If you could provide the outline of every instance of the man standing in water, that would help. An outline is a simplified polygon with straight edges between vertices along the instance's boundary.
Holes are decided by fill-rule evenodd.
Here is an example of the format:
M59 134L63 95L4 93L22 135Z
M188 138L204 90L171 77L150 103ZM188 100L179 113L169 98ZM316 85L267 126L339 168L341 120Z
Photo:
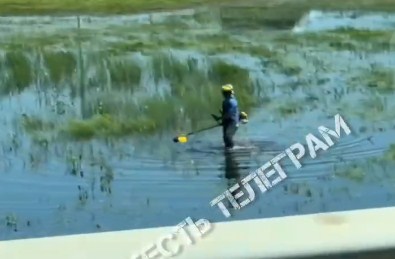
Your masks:
M223 139L226 149L232 149L234 146L233 138L238 129L240 122L244 124L248 123L247 114L244 112L240 112L238 106L238 102L234 95L233 87L230 83L222 86L222 93L224 98L221 111L221 116L217 116L213 114L212 115L215 120L222 125L223 131Z
M222 105L222 117L223 139L226 149L232 149L234 146L233 138L239 126L240 113L239 112L238 103L234 95L233 87L230 83L222 86L222 92L224 99Z

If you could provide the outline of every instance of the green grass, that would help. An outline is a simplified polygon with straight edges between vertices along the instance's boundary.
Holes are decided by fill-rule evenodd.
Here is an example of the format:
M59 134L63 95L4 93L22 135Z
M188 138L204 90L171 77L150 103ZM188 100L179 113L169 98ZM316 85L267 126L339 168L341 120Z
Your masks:
M386 30L380 31L367 30L363 29L359 30L355 29L346 29L337 29L329 31L319 32L309 32L297 34L287 33L275 37L274 40L281 47L292 46L324 47L338 51L346 50L351 51L357 51L378 52L388 50L395 48L395 42L390 42L393 34L392 31Z
M56 14L75 13L106 14L115 14L136 13L144 11L150 11L165 10L183 8L191 6L196 6L204 4L216 4L228 2L232 0L182 0L184 1L176 0L87 0L85 1L73 0L0 0L0 14L3 15L17 14L15 15L40 14Z
M222 98L220 95L220 86L224 84L231 83L236 87L236 94L239 100L241 106L248 110L252 106L256 105L257 102L254 98L254 89L249 77L249 71L234 65L225 63L222 61L217 61L213 63L208 75L207 76L197 68L196 60L190 59L184 64L172 57L164 54L161 54L154 56L153 63L154 71L157 71L157 79L165 78L171 81L171 94L182 102L192 96L199 101L205 99L218 105L218 99ZM215 98L212 96L218 96Z
M29 116L25 114L23 114L22 117L22 124L24 128L27 132L32 133L43 131L49 131L54 129L55 128L55 124L53 122L47 121L44 120L36 116Z
M131 103L127 105L130 109L114 109L107 113L105 107L103 114L97 114L86 120L71 120L67 126L61 131L73 139L82 140L87 140L92 138L111 137L120 137L134 135L148 135L154 133L177 129L184 129L188 118L193 117L193 111L198 111L198 120L195 116L195 122L203 117L202 110L206 107L202 102L196 103L200 109L195 108L191 109L187 107L191 107L195 104L188 101L191 99L186 98L181 102L171 95L164 97L154 97L141 101L138 105ZM187 110L187 114L180 112L180 107ZM186 103L189 106L185 107Z
M259 57L271 58L277 53L260 42L260 38L256 40L255 44L243 42L228 33L222 31L206 33L207 32L196 32L189 34L185 34L184 30L176 31L173 25L162 25L142 26L137 26L132 29L119 28L115 26L99 33L88 30L84 32L82 41L84 44L83 49L92 49L93 46L98 47L97 52L102 53L102 56L123 56L131 53L140 52L147 53L174 48L182 50L195 50L209 54L230 53L241 53L248 54ZM62 52L52 50L61 47L69 52L77 47L76 35L53 33L45 33L47 34L27 35L18 35L4 42L3 48L8 51L35 51L39 50L46 53L46 60L50 62L57 59L66 57L61 57ZM106 42L100 38L102 36L119 38L120 34L123 38L115 42ZM70 53L63 53L64 55L70 55Z
M284 73L289 76L295 75L299 75L303 70L302 66L305 65L302 63L305 63L300 57L296 56L288 55L290 56L279 57L276 61L278 65L280 70Z
M334 36L338 36L338 41L334 40L330 42L330 46L336 48L340 50L344 49L347 50L354 50L377 51L382 51L389 50L394 47L395 42L390 42L393 35L393 31L383 30L384 31L376 30L372 30L342 29L338 29L330 32Z
M126 89L130 89L136 87L140 83L142 70L135 61L125 60L115 60L107 59L107 67L109 71L110 80L115 89L120 88Z
M382 96L376 95L371 95L373 96L369 96L364 99L360 100L359 105L360 108L356 108L357 113L360 117L372 121L370 120L375 120L379 121L383 118L382 117L387 109L386 105Z
M393 70L388 68L373 68L366 76L366 85L373 90L374 90L380 93L390 93L394 91L395 87L395 74Z
M161 34L161 30L170 28L164 25L141 28L134 28L135 31L125 35L129 40L108 46L106 51L101 51L100 56L104 58L97 58L99 71L98 76L87 84L91 86L97 86L105 82L105 71L109 73L112 85L111 91L99 97L88 96L92 110L87 120L72 120L61 131L76 139L88 139L97 137L145 134L171 129L197 128L202 124L212 122L209 114L218 112L222 99L219 86L226 83L231 83L235 86L236 96L239 101L241 109L247 112L258 103L253 85L249 77L249 71L236 66L220 61L214 63L207 76L196 68L195 60L190 59L186 64L164 54L154 54L159 50L174 47L181 49L198 49L206 53L246 53L265 58L277 59L284 72L289 75L297 75L302 72L303 64L292 58L282 58L276 52L266 47L241 42L231 35L223 33L216 33L209 35L192 35L187 37L179 31L182 27L172 27L172 37ZM4 8L0 12L13 11L20 14L27 12L37 13L54 12L72 12L78 10L85 12L121 13L134 12L159 8L176 8L198 2L196 1L186 1L181 3L177 1L140 1L130 2L118 0L114 2L98 1L79 2L67 0L63 2L57 1L25 1L26 6L18 5L19 1L11 8ZM364 44L371 46L385 40L388 35L383 32L375 32L348 30L338 30L322 34L284 35L276 39L278 46L296 43L317 46L323 42L333 49L357 49ZM152 55L156 81L165 78L170 81L170 93L161 98L157 95L136 104L128 94L141 80L141 70L136 63L123 61L114 61L116 56L122 56L137 51L149 51ZM56 84L72 76L76 67L76 61L72 52L55 52L43 47L41 51L51 79ZM24 89L32 80L32 66L24 53L12 50L12 57L7 57L9 61L12 81L17 89ZM275 22L274 17L269 8L263 7L258 11L251 9L243 13L235 9L236 20L247 16L258 23ZM392 91L392 86L387 73L382 71L372 76L379 86L369 86L384 91ZM301 109L297 104L288 103L277 106L276 111L283 117L299 113ZM48 39L48 47L58 44L66 39L57 40L53 35L41 36L33 41L40 46L46 44L44 38ZM145 40L136 33L143 29L146 30L146 35L151 35L151 40ZM283 20L284 24L293 19L290 14L289 19L279 15L277 21ZM311 5L316 5L312 1L303 1L303 8L307 7L307 2ZM18 75L14 76L14 67L22 68ZM284 13L274 5L272 12ZM85 40L93 36L91 32L86 31ZM211 19L208 17L201 17L202 21ZM296 6L292 3L288 2L289 6ZM25 47L25 43L16 47ZM111 55L111 60L104 57ZM100 110L97 103L102 103ZM31 4L30 11L26 9ZM266 17L264 13L271 13Z
M170 55L170 53L158 53L154 55L152 61L153 70L155 71L155 75L156 81L165 78L169 80L174 84L186 83L191 75L196 75L193 70L193 68L189 68L186 64L183 64L178 60Z
M144 135L161 132L172 131L187 131L196 129L214 123L210 114L217 113L221 106L222 99L221 90L221 84L232 83L235 88L236 96L239 101L240 109L247 112L258 103L254 93L254 86L250 80L248 71L237 66L218 61L214 62L208 75L197 69L195 61L191 59L184 63L176 60L170 56L159 54L156 65L161 73L162 77L170 81L170 92L162 96L155 94L151 97L134 100L130 94L126 94L125 89L113 89L98 96L90 95L88 104L92 107L87 120L71 120L66 127L62 127L61 132L77 140L85 140L93 138L110 137L118 137L132 135Z
M363 182L365 178L365 174L364 169L356 165L353 165L345 169L340 170L336 172L335 173L336 176L347 179L352 181L359 182Z
M337 34L345 36L345 37L356 41L369 42L373 40L373 41L382 42L389 42L393 34L393 32L388 30L377 30L359 29L344 28L340 29L332 30L332 33L337 33Z
M163 96L153 92L151 97L134 98L131 91L140 81L142 72L137 64L131 61L124 61L115 57L110 60L106 58L101 58L103 53L97 56L89 57L86 62L94 64L98 69L93 81L87 77L88 85L84 110L84 120L76 119L57 125L40 118L25 116L24 121L24 127L27 132L32 133L39 131L55 131L77 140L85 140L93 138L112 137L118 137L132 135L142 135L172 130L186 131L208 125L214 122L209 114L218 113L222 103L221 85L229 83L233 84L240 105L240 109L249 113L251 108L258 104L254 86L249 78L249 71L236 65L226 63L220 60L214 60L209 69L208 74L198 68L196 60L192 58L185 61L181 61L165 53L153 53L152 65L156 75L156 80L165 79L170 82L170 91ZM74 55L70 52L51 52L42 50L44 62L48 67L50 79L56 83L73 76L76 66ZM106 75L110 75L110 81L113 86L108 89ZM97 88L103 89L97 93Z
M74 54L70 52L57 52L43 51L43 55L44 63L49 73L50 79L54 84L58 84L64 80L68 80L74 74L77 67L77 62L76 58Z
M289 101L273 103L274 106L272 108L274 112L274 113L278 114L281 118L287 118L298 114L304 111L305 105L303 101L291 100L287 100Z
M61 51L51 50L41 47L39 48L33 48L31 54L30 49L25 49L21 48L13 50L7 51L3 59L4 82L0 87L0 93L5 94L16 92L21 92L32 84L36 83L37 78L42 80L44 75L46 75L46 80L57 86L66 81L71 82L80 76L76 73L78 70L76 53L70 50ZM141 79L141 68L135 61L114 57L109 53L97 52L87 53L86 61L91 63L84 66L95 66L98 71L95 77L86 79L88 86L97 87L104 84L109 80L110 85L112 89L122 89L132 91L138 87ZM37 57L42 57L42 63Z
M166 130L177 128L181 126L184 122L182 117L180 118L179 108L180 104L172 95L168 95L163 97L157 97L159 96L149 98L145 100L139 105L140 109L139 115L140 114L152 121L154 121L154 124L157 130L168 131Z
M7 79L1 87L1 92L6 93L15 91L19 93L29 86L32 82L33 77L34 77L31 63L28 57L28 54L22 51L11 51L7 52L4 58L4 64L3 73L7 73L8 75Z
M147 133L152 132L156 129L156 125L154 121L144 118L132 118L128 119L124 118L114 118L109 115L97 115L87 120L74 120L69 123L62 131L62 132L71 137L78 140L87 140L96 137L115 137L131 135L138 133Z
M395 161L395 144L391 144L388 150L384 153L383 160L393 162Z

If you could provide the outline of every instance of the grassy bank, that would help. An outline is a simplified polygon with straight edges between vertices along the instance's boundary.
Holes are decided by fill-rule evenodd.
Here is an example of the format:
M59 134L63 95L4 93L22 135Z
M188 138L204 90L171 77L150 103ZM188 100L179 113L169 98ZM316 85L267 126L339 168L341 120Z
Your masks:
M226 0L124 0L88 0L84 1L74 0L0 0L0 15L28 15L51 14L74 14L78 13L93 14L126 14L150 11L167 10L198 6L207 5L215 5L224 4L234 6L243 6L260 7L259 9L251 10L251 12L256 12L268 22L277 22L281 21L285 23L296 20L305 12L312 9L335 10L364 10L387 11L395 11L395 2L390 0L280 0L248 0L244 1Z
M87 0L83 1L75 0L0 0L0 15L29 15L52 14L74 14L78 13L95 14L119 14L136 13L148 11L169 10L203 5L204 4L218 4L235 1L233 0L151 0Z

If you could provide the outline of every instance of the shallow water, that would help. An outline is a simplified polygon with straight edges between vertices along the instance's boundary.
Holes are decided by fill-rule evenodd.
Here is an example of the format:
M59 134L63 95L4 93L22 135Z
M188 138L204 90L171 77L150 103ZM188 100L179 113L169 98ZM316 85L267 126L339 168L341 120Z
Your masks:
M300 21L293 29L294 32L321 31L342 28L367 29L372 30L395 30L395 15L390 13L350 12L323 12L318 10L314 10L306 14Z
M380 158L395 140L393 116L394 95L390 92L383 94L370 90L363 81L363 71L371 68L373 64L388 68L394 68L394 52L361 53L302 47L277 50L285 57L283 61L297 65L303 69L299 75L287 74L271 64L270 58L233 52L209 53L204 47L191 49L173 47L169 53L166 45L140 52L126 51L120 57L98 52L106 48L108 39L126 41L130 38L142 40L153 36L167 38L174 36L172 29L151 32L139 27L139 20L146 24L147 16L130 17L91 18L92 23L81 22L81 27L93 30L86 33L83 51L86 77L94 81L81 90L74 72L64 80L57 82L48 74L51 69L41 59L46 48L56 48L78 58L77 46L73 32L73 18L8 17L0 19L2 40L6 44L25 43L9 49L4 48L1 64L6 68L14 65L4 58L8 52L17 50L22 52L34 76L20 87L16 87L17 82L6 73L1 74L3 85L11 85L11 89L3 87L0 102L1 120L0 143L0 185L0 236L2 240L175 225L188 216L216 221L247 219L386 206L394 205L392 162L379 162L373 158ZM189 130L187 126L145 137L127 137L119 139L95 140L81 142L55 138L52 133L41 133L49 145L28 133L20 124L22 114L36 115L61 125L71 118L85 116L87 105L105 96L117 105L135 101L142 102L140 98L166 94L172 90L172 82L167 78L155 79L155 68L150 65L158 51L163 51L185 65L193 58L203 74L208 73L213 62L219 60L247 69L254 84L254 94L259 97L259 105L250 112L250 123L241 126L237 134L237 144L255 147L224 156L219 128L197 134L186 144L174 144L171 140L180 130ZM323 125L333 130L335 113L340 113L353 130L351 135L343 137L327 151L319 153L315 160L305 156L302 169L297 170L289 160L282 164L288 176L286 180L265 194L257 193L257 201L226 219L218 209L209 207L209 202L239 180L296 142L305 143L305 134L312 133L318 136L317 127ZM190 40L199 35L216 32L237 37L244 42L275 48L275 44L268 39L263 40L255 30L234 31L222 29L214 13L208 13L205 22L197 22L191 11L186 11L182 18L171 20L170 26L181 23L189 28L179 39L188 45ZM111 61L119 59L136 61L142 72L141 79L134 83L133 91L118 88L108 77L109 65L100 65L104 57ZM345 21L335 15L328 14L331 20L320 23L320 19L311 19L309 28L325 29L334 19L339 25ZM359 174L349 178L339 175L350 166L355 165ZM44 41L32 41L40 37L49 38L64 34L53 46ZM290 106L297 109L295 114L282 111ZM210 121L209 114L200 114L200 120ZM157 24L169 21L158 15ZM378 108L377 96L383 103L383 110ZM61 45L69 37L73 39L69 45ZM355 86L349 86L350 78L354 78ZM391 18L381 27L387 29ZM37 32L29 34L33 24ZM203 103L205 96L195 97ZM362 172L364 178L357 182Z

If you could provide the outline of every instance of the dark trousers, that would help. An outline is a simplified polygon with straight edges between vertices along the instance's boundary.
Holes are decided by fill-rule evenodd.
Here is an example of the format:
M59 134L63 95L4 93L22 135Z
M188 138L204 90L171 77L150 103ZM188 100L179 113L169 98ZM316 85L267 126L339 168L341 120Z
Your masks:
M226 148L233 148L234 146L233 138L236 132L237 132L238 126L236 122L232 122L232 121L230 122L224 122L223 125L223 140Z

